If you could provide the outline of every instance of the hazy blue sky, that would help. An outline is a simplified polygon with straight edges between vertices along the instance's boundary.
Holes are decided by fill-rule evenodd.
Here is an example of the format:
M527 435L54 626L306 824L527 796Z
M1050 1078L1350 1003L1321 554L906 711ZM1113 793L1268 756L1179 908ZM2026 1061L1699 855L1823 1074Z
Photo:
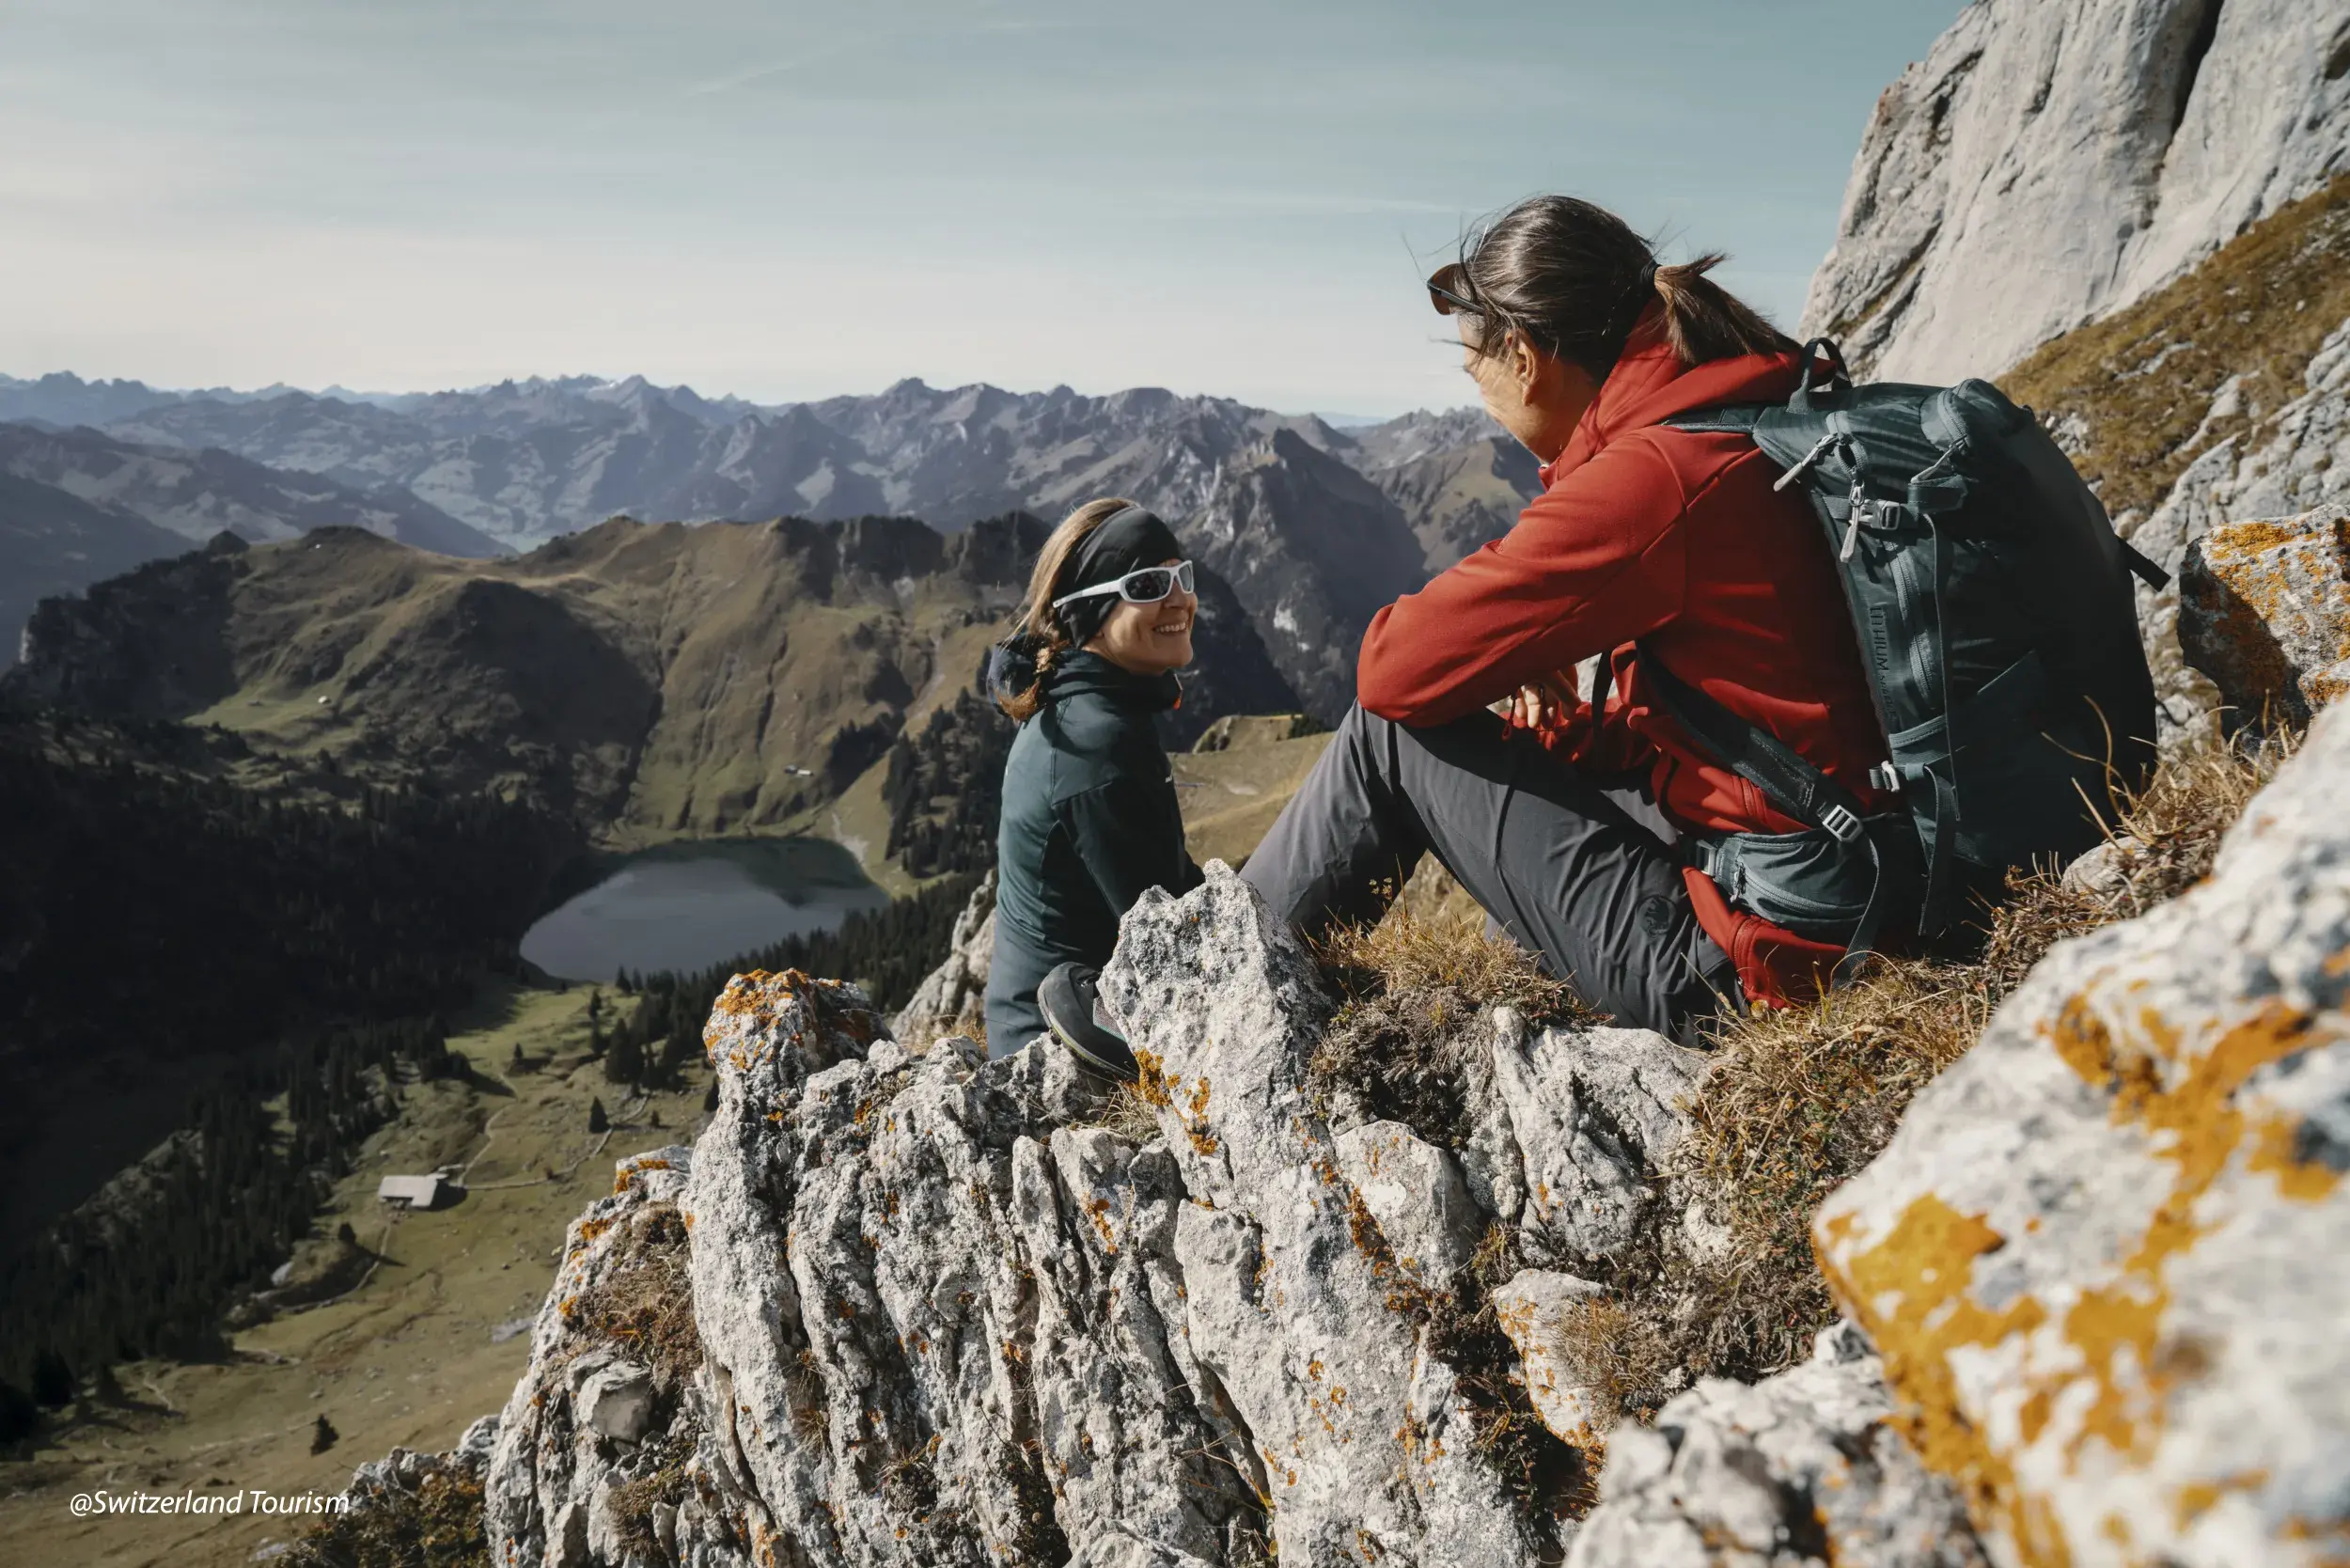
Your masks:
M1959 0L1682 0L1677 4L1379 3L1375 0L864 0L819 7L785 0L0 0L0 371L136 376L162 384L450 386L537 373L642 374L769 400L877 389L901 377L1100 391L1150 383L1288 408L1381 413L1469 398L1416 281L1472 218L1539 189L1604 200L1674 247L1731 250L1725 279L1791 326L1833 227L1852 155L1876 94L1955 17Z

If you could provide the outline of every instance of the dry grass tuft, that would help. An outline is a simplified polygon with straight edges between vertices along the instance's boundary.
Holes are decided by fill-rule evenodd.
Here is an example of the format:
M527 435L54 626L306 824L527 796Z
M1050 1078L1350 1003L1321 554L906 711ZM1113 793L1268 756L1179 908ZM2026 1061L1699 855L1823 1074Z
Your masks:
M491 1568L492 1558L485 1529L483 1480L451 1467L426 1475L415 1493L394 1489L369 1507L326 1517L290 1544L282 1560L290 1568Z
M1534 1017L1562 1016L1578 1007L1569 987L1546 974L1534 955L1510 942L1487 939L1479 918L1428 917L1399 902L1376 926L1341 928L1320 944L1316 955L1349 1000L1402 992L1453 992L1478 999L1483 1005L1512 1005Z
M1400 901L1376 926L1340 929L1316 946L1316 958L1342 999L1307 1072L1324 1100L1351 1094L1369 1115L1408 1123L1422 1137L1458 1149L1468 1141L1474 1074L1486 1070L1478 1018L1489 1008L1511 1005L1537 1023L1596 1018L1567 986L1544 973L1535 956L1509 942L1487 939L1478 918L1425 916Z
M1688 1382L1689 1374L1664 1325L1636 1310L1618 1295L1588 1297L1567 1305L1559 1326L1562 1357L1574 1367L1580 1385L1590 1392L1604 1411L1650 1414Z
M1658 1250L1619 1262L1617 1295L1576 1306L1565 1326L1580 1373L1631 1414L1648 1415L1673 1390L1702 1375L1758 1378L1808 1356L1811 1337L1837 1315L1810 1252L1810 1221L1826 1195L1883 1151L1917 1091L1972 1046L1992 1011L2056 942L2144 912L2207 875L2222 835L2291 749L2287 741L2244 755L2215 742L2167 759L2145 792L2116 812L2111 873L2103 890L2068 886L2051 871L2013 876L1981 955L1971 962L1881 961L1855 985L1807 1005L1729 1021L1718 1038L1719 1062L1690 1107L1692 1133L1678 1152L1673 1173L1726 1229L1728 1245L1711 1258Z
M621 1540L629 1551L629 1560L654 1563L667 1560L653 1524L653 1509L664 1504L674 1507L683 1501L693 1489L686 1469L696 1451L694 1440L672 1434L660 1438L657 1450L640 1459L644 1472L613 1487L608 1502Z
M1467 1408L1476 1449L1499 1478L1522 1517L1548 1534L1559 1522L1583 1518L1597 1502L1597 1455L1564 1442L1542 1421L1515 1368L1518 1354L1501 1326L1490 1293L1524 1266L1512 1231L1496 1222L1489 1229L1451 1293L1433 1291L1406 1278L1398 1278L1386 1305L1419 1326L1427 1351L1453 1370L1457 1391Z
M1076 1128L1104 1130L1136 1144L1146 1144L1159 1137L1160 1131L1154 1107L1137 1086L1120 1083L1109 1088L1102 1098L1098 1113L1090 1120L1072 1124Z
M694 1318L684 1222L673 1205L657 1203L631 1217L629 1232L619 1244L624 1253L618 1266L578 1296L566 1317L585 1343L608 1342L628 1352L673 1388L692 1374L704 1357Z

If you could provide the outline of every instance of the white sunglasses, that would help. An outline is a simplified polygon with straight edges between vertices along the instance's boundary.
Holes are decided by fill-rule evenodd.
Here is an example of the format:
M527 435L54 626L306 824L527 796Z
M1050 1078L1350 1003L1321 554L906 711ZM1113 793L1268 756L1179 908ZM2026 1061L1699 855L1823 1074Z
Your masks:
M1154 604L1165 600L1179 587L1187 593L1194 590L1194 570L1192 561L1186 559L1170 566L1154 566L1136 570L1114 581L1080 589L1052 600L1052 607L1058 608L1080 599L1115 593L1127 603Z

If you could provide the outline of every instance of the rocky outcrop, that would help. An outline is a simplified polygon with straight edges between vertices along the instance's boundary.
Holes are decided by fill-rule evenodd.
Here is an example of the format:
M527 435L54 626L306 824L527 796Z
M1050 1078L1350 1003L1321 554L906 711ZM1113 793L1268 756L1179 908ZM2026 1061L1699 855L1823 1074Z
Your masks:
M2204 570L2188 562L2197 542L2231 521L2314 515L2350 501L2350 321L2332 333L2304 371L2302 395L2261 420L2250 445L2232 437L2209 447L2186 467L2160 505L2130 532L2132 542L2182 580L2160 593L2139 587L2141 619L2165 711L2174 724L2212 701L2213 690L2195 671L2201 659L2178 660L2174 652L2208 634L2181 620L2182 597L2190 574ZM2207 618L2220 607L2208 594L2196 614Z
M678 1203L692 1171L689 1150L674 1147L619 1161L613 1193L597 1200L570 1229L558 1275L534 1325L532 1362L497 1421L482 1511L495 1562L573 1567L591 1562L742 1563L751 1547L728 1475L708 1449L713 1421L710 1387L695 1375L703 1357L685 1288L686 1230Z
M2350 764L2350 712L2321 713L2303 747L2230 832L2208 881L2145 916L2060 945L1999 1010L1972 1051L1920 1094L1888 1151L1823 1207L1813 1233L1831 1287L1877 1346L1925 1463L1960 1483L1996 1562L2311 1564L2339 1560L2350 1524L2350 1409L2339 1304L2349 1296L2350 1022L2343 1009L2350 949L2350 834L2341 811L2341 780Z
M1538 462L1524 446L1499 430L1480 409L1465 408L1439 414L1418 412L1380 425L1349 432L1353 446L1339 450L1402 510L1423 548L1428 571L1443 571L1481 545L1507 533L1540 485Z
M1843 1323L1821 1332L1812 1360L1753 1385L1709 1378L1664 1406L1653 1427L1622 1430L1611 1443L1601 1502L1575 1543L1567 1568L1791 1568L1818 1563L1862 1565L1866 1568L1988 1568L1954 1487L1924 1467L1901 1434L1877 1358L1859 1331Z
M1136 475L1129 493L1161 507L1156 497L1197 487L1199 499L1167 514L1184 546L1231 583L1277 668L1306 708L1327 725L1339 722L1355 699L1355 656L1364 630L1377 610L1420 587L1428 575L1424 549L1393 502L1363 477L1293 431L1282 429L1264 439L1220 453L1202 449L1192 431L1181 431L1152 472Z
M995 1059L951 1035L916 1053L886 1036L854 989L794 975L738 977L710 1020L720 1102L697 1146L622 1164L619 1189L577 1223L501 1434L490 1484L491 1540L501 1563L653 1562L835 1564L1032 1562L1183 1565L1556 1562L1571 1539L1610 1419L1536 1321L1638 1239L1681 1221L1659 1169L1702 1058L1636 1030L1535 1031L1510 1013L1465 1017L1459 1048L1482 1062L1468 1137L1371 1116L1308 1070L1333 1004L1305 949L1220 863L1183 900L1152 893L1129 916L1104 985L1144 1061L1149 1130L1111 1109L1042 1043ZM691 1366L675 1321L630 1313L675 1294L678 1269L691 1281Z
M1880 97L1855 163L1833 247L1813 279L1804 316L1805 334L1840 337L1855 368L1878 378L1945 383L2005 368L2040 342L2139 298L2350 163L2350 8L2333 0L1979 0Z
M2181 573L2179 635L2187 662L2212 679L2235 724L2306 726L2317 710L2350 690L2350 507L2332 505L2291 519L2224 524L2189 547Z

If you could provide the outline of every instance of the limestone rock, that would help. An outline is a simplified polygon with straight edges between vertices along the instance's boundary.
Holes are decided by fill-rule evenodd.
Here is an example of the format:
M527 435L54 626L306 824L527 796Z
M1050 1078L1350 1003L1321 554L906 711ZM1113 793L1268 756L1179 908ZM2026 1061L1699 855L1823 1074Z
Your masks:
M2304 727L2316 710L2350 689L2350 505L2334 504L2292 519L2223 524L2189 547L2181 575L2179 637L2187 661L2212 678L2236 724L2276 722Z
M461 1477L478 1481L485 1474L497 1436L501 1418L492 1413L469 1424L451 1451L431 1455L397 1447L384 1458L359 1465L342 1495L344 1510L356 1514L412 1501L429 1480L437 1477Z
M2341 1303L2350 1296L2350 822L2341 808L2350 760L2350 711L2321 713L2305 744L2230 833L2207 882L2142 917L2060 945L2001 1006L1973 1050L1923 1091L1885 1153L1824 1205L1813 1233L1831 1288L1879 1348L1927 1464L1960 1482L1996 1561L2170 1562L2187 1568L2336 1561L2350 1531L2350 1344L2341 1333Z
M1042 1042L996 1058L951 1034L917 1053L886 1037L855 989L794 974L736 976L704 1030L719 1099L695 1148L624 1163L618 1190L582 1216L534 1337L532 1364L509 1405L488 1484L492 1544L501 1562L837 1568L1061 1561L1114 1568L1255 1568L1270 1559L1324 1568L1378 1560L1478 1568L1558 1561L1573 1537L1574 1478L1597 1462L1596 1441L1556 1343L1521 1331L1517 1360L1572 1446L1517 1427L1509 1474L1491 1437L1513 1404L1507 1346L1469 1353L1484 1297L1467 1264L1498 1211L1542 1217L1552 1250L1617 1248L1672 1211L1651 1197L1697 1067L1657 1038L1617 1029L1528 1034L1519 1020L1465 1018L1464 1060L1509 1059L1479 1079L1469 1150L1439 1147L1434 1131L1361 1117L1341 1133L1325 1124L1306 1068L1333 1006L1306 950L1226 867L1187 896L1148 895L1127 917L1103 994L1131 1027L1158 1134L1143 1142L1094 1121L1104 1108L1060 1051ZM1534 1324L1574 1282L1528 1274L1497 1307ZM1556 1496L1528 1494L1528 1473L1566 1477ZM651 1304L690 1300L691 1333Z
M1564 1273L1524 1269L1492 1293L1498 1325L1520 1356L1523 1382L1538 1415L1554 1434L1572 1445L1596 1452L1615 1413L1602 1409L1580 1389L1563 1340L1563 1321L1574 1303L1604 1294L1602 1286Z
M1278 1560L1323 1566L1393 1556L1429 1567L1535 1561L1556 1526L1519 1518L1499 1477L1477 1450L1477 1414L1416 1323L1388 1304L1403 1276L1370 1208L1340 1170L1336 1145L1306 1086L1306 1067L1327 1008L1313 964L1296 939L1227 866L1212 861L1204 885L1179 901L1153 889L1128 915L1101 991L1127 1028L1190 1201L1179 1206L1174 1238L1190 1353L1226 1393L1264 1467Z
M671 1524L674 1558L707 1568L749 1568L748 1540L726 1505L711 1463L707 1402L691 1384L683 1362L696 1358L691 1335L650 1367L642 1360L654 1347L607 1339L617 1323L634 1330L663 1320L660 1303L681 1306L686 1232L677 1208L691 1171L691 1151L674 1146L618 1161L613 1193L600 1199L569 1229L562 1263L534 1328L532 1360L497 1424L485 1475L484 1519L495 1561L562 1564L569 1568L644 1558L643 1544L653 1539L650 1508L693 1503L691 1528Z
M2350 321L2332 331L2304 371L2304 391L2295 400L2261 421L2245 443L2232 436L2198 455L2181 474L2161 504L2128 533L2133 544L2183 580L2159 592L2138 588L2141 621L2166 718L2166 730L2182 727L2215 695L2208 682L2176 657L2183 636L2196 635L2180 625L2181 601L2189 548L2219 525L2239 519L2280 518L2350 505Z
M1705 1053L1684 1049L1650 1031L1609 1027L1545 1030L1523 1044L1501 1020L1493 1045L1494 1077L1520 1158L1525 1201L1523 1246L1538 1261L1592 1260L1613 1255L1632 1244L1659 1191L1654 1176L1685 1129L1679 1105L1697 1090L1709 1063Z
M919 1050L946 1035L984 1040L984 1000L991 971L995 933L995 871L988 870L953 926L947 956L920 983L891 1023L891 1033L908 1048ZM1025 1043L998 1043L1008 1052Z
M1602 1480L1603 1499L1576 1541L1567 1568L1783 1568L1831 1563L1861 1568L1988 1568L1955 1489L1925 1468L1889 1420L1893 1413L1879 1364L1863 1339L1846 1324L1823 1332L1813 1359L1753 1385L1708 1378L1663 1407L1653 1429L1619 1429Z
M1448 1152L1422 1141L1402 1123L1381 1120L1338 1135L1334 1140L1340 1170L1362 1197L1402 1270L1439 1289L1447 1289L1470 1258L1487 1225L1486 1217L1474 1204L1457 1162Z
M2067 891L2092 898L2110 908L2129 895L2132 884L2131 874L2133 858L2144 850L2144 844L2134 837L2123 835L2099 842L2066 865L2060 885Z
M572 1397L574 1418L581 1425L618 1441L633 1443L641 1438L652 1416L655 1393L649 1370L607 1352L595 1352L572 1364L576 1390Z
M1812 280L1802 333L1840 337L1856 370L1882 379L1950 383L1969 375L1995 375L2044 340L2143 296L2260 219L2317 187L2350 161L2349 7L2326 0L1979 0L1879 98L1854 165L1834 245Z

